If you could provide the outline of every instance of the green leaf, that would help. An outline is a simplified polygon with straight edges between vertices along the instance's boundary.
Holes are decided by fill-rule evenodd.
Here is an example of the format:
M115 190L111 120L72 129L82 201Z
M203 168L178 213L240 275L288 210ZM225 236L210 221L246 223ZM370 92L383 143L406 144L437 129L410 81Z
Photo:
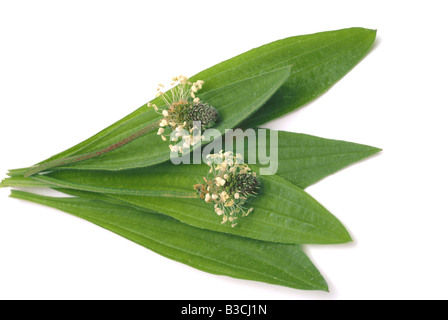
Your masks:
M38 203L59 209L86 220L111 231L168 258L180 262L209 273L237 278L264 282L272 284L307 290L321 290L328 291L327 284L319 272L299 246L264 242L195 228L159 214L95 200L76 198L51 198L18 191L12 191L12 197Z
M379 149L363 145L341 141L325 139L302 134L298 134L286 132L278 132L278 147L279 163L277 175L303 188L336 171L345 166L379 151ZM185 176L182 170L176 171L181 166L172 166L178 181L183 181L184 189L180 188L175 184L167 185L164 181L172 179L172 174L168 174L158 171L158 167L152 168L155 170L145 169L146 176L140 176L140 170L127 171L111 177L100 172L89 174L84 172L56 173L47 177L39 176L39 180L22 178L10 178L3 181L3 186L44 186L56 188L61 187L85 190L92 190L96 192L105 192L111 194L127 193L129 195L154 195L168 193L175 196L192 195L191 185L196 182L197 176L195 175L185 183ZM151 172L157 172L163 177L159 185L157 175L151 177ZM132 199L132 203L142 206L141 199ZM200 169L197 174L200 178L204 173L206 169ZM210 208L206 208L204 212L211 219ZM134 183L136 179L142 179L143 185ZM270 132L268 129L267 140L269 150ZM213 220L209 223L216 228L217 221ZM105 184L98 184L97 177L100 181L104 178ZM123 184L120 179L127 182ZM55 181L53 177L60 179ZM149 206L146 202L144 206Z
M30 178L28 178L17 176L19 177L10 177L3 180L0 184L0 188L7 187L48 187L48 183L42 182L37 181Z
M262 154L277 153L278 157L278 162L276 174L303 189L352 164L375 154L381 151L380 149L366 145L337 140L327 139L309 135L282 131L277 131L278 136L277 145L273 145L270 138L272 130L266 130L266 144L263 143L264 139L257 139L257 147L267 150L267 153L263 149ZM254 152L246 147L245 152L247 162L249 152ZM257 165L260 167L268 167L274 164L261 165L257 159ZM257 148L256 152L257 156L261 152Z
M260 193L247 205L254 208L254 213L241 220L238 226L234 228L227 224L222 226L220 218L214 211L213 205L209 204L195 197L193 186L199 182L208 173L209 167L205 165L174 165L169 162L152 167L116 172L98 171L60 171L32 177L36 181L46 183L55 188L64 188L104 193L113 198L121 200L138 207L153 210L173 217L185 223L201 228L234 234L255 239L286 243L313 244L324 244L343 243L351 241L349 234L338 220L314 199L303 190L278 176L261 176L262 187ZM167 201L166 196L172 194L172 201ZM185 196L178 198L179 193ZM163 197L158 196L163 193Z
M360 28L345 29L292 37L276 41L252 50L215 66L198 74L195 78L204 78L212 85L225 79L231 78L238 74L244 77L287 65L293 65L290 77L278 92L253 116L244 122L243 127L255 127L277 118L310 102L325 92L352 69L368 53L376 38L376 30Z
M261 107L288 78L291 67L287 66L239 81L235 81L225 86L201 94L201 99L218 109L220 119L214 128L224 134L226 129L235 127ZM164 142L155 132L151 132L113 151L92 159L61 166L54 169L71 168L90 170L120 170L150 166L167 161L170 157L169 141ZM120 132L120 137L114 135L93 146L86 147L85 152L90 152L105 148L127 137L151 123L162 117L147 107L147 112L122 125L116 132Z
M274 148L278 155L278 168L277 175L304 189L326 177L352 164L381 151L381 149L365 145L343 141L327 139L304 134L278 131L278 149L270 145L270 134L271 130L266 130L266 149ZM25 184L33 184L30 186L36 186L37 181L18 177L18 179L14 178L5 179L0 186L7 187L19 187ZM38 186L48 186L45 182L40 182ZM248 155L248 149L246 143L245 155ZM258 166L263 167L263 165L258 164ZM246 157L246 162L248 161L248 157Z
M240 126L247 127L256 126L264 123L302 106L322 94L354 67L369 51L376 37L376 31L362 28L350 28L288 38L270 43L254 49L216 65L196 75L192 79L201 79L206 81L202 92L206 93L230 84L234 82L284 66L292 65L291 75L276 94L257 112L246 122ZM85 153L109 146L142 127L147 123L156 119L147 112L146 104L133 113L112 125L91 138L47 160L48 161ZM23 175L26 170L10 170L10 176ZM130 152L139 152L139 150L130 150ZM157 104L160 100L151 101Z

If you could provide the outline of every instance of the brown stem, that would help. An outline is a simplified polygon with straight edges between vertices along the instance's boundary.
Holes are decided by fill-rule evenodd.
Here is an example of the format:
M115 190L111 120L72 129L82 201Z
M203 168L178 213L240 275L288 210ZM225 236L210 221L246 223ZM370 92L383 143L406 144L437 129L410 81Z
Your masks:
M60 166L77 162L83 161L94 158L115 150L127 144L151 131L155 129L159 126L159 122L155 122L150 124L142 129L138 131L126 138L114 144L103 149L80 155L73 156L55 160L38 165L34 166L24 174L24 177L29 177L38 173L44 171Z

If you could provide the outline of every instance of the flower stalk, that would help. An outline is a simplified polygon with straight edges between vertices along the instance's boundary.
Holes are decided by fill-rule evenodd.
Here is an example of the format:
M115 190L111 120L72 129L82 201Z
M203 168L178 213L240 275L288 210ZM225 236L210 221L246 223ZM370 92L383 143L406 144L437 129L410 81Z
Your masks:
M163 85L158 86L156 97L161 97L168 108L161 111L156 105L149 102L147 106L152 108L163 116L163 119L149 124L143 128L118 142L102 149L80 155L73 156L55 160L33 166L23 174L26 178L48 170L65 165L88 160L98 157L118 149L140 137L145 135L150 132L158 129L157 135L160 135L163 141L167 140L166 135L170 133L175 132L171 141L177 141L178 138L182 137L186 148L199 142L204 137L200 136L198 141L198 135L192 135L194 130L205 129L212 127L216 122L218 118L218 114L216 109L201 101L195 94L202 88L204 81L200 80L194 83L189 82L187 77L184 76L172 77L173 82L170 84L174 86L169 94L162 91ZM174 150L174 146L170 145L171 152L178 151L182 152L183 150ZM195 123L201 123L201 128L196 128ZM191 134L183 135L186 129Z
M57 167L77 162L88 160L105 154L115 150L150 132L154 130L158 127L158 123L156 122L148 125L142 129L120 141L109 146L103 149L80 155L69 157L64 158L51 161L38 165L34 166L24 174L25 177L29 177L34 175L48 170Z

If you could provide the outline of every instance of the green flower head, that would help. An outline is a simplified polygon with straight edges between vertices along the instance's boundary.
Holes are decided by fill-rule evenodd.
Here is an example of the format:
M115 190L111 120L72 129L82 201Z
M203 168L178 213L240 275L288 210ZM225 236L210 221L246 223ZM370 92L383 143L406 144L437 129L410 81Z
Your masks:
M237 225L238 218L246 216L252 212L253 208L245 209L245 204L250 198L255 196L260 186L260 181L256 174L248 165L243 163L241 155L239 154L234 155L233 152L225 152L221 151L220 154L207 155L207 163L210 167L209 174L212 177L204 177L205 184L199 184L194 186L199 198L204 200L207 203L214 204L215 213L222 217L222 224L229 222L233 228Z

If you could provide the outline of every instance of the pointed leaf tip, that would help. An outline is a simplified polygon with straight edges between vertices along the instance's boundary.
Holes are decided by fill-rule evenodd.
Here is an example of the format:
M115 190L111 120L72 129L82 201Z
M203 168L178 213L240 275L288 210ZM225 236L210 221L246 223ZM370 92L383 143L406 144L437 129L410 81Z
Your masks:
M205 80L208 91L218 90L233 83L289 65L291 69L289 76L276 93L257 111L248 118L241 126L246 127L255 127L274 119L302 106L313 100L325 92L354 67L369 51L376 36L376 30L362 28L358 27L285 38L253 49L235 57L220 63L201 72L191 78ZM147 112L146 104L131 114L78 145L50 158L47 161L96 150L100 147L106 147L115 141L126 136L125 134L129 128L136 128L144 121L156 119ZM116 162L112 159L106 158L110 163L108 169L112 170L117 167L124 167L128 168L154 164L162 162L162 158L152 164L142 158L129 160L125 158L122 163ZM129 151L138 153L141 147L134 144L135 148ZM96 168L95 163L91 163L92 167L86 169ZM141 138L140 144L146 140ZM151 145L149 140L146 145Z

